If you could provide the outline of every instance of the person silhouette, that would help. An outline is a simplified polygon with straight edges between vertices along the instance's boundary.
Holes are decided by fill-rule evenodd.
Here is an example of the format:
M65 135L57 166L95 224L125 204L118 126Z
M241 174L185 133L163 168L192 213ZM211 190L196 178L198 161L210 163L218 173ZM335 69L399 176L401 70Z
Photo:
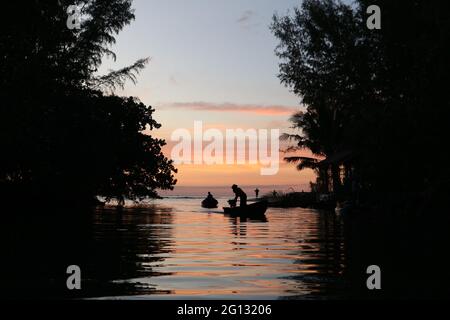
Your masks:
M119 208L123 208L125 205L125 200L123 195L119 195L118 198L117 203L117 207Z
M254 191L255 191L256 198L258 198L259 192L260 191L257 187Z
M218 202L209 191L208 194L206 198L202 201L202 207L207 208L216 208L218 204Z
M235 197L234 201L236 202L239 197L239 199L241 208L242 207L247 205L247 196L245 192L235 184L232 187L232 189L236 196Z

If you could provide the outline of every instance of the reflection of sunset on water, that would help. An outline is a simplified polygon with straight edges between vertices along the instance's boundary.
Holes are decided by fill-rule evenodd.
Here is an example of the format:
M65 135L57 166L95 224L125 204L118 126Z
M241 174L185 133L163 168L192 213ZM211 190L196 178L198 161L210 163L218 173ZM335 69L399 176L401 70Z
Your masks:
M96 247L108 238L116 238L117 251L104 259L115 264L118 269L126 270L125 274L109 274L111 285L117 287L117 296L141 296L147 299L193 296L249 298L301 297L307 295L321 295L339 288L339 276L344 264L340 221L309 209L269 209L265 219L253 220L234 218L220 214L218 210L210 212L198 208L198 199L172 199L163 200L147 209L127 209L118 220L112 221L111 212L99 212L97 216ZM91 263L100 263L95 259ZM225 199L219 201L224 204Z

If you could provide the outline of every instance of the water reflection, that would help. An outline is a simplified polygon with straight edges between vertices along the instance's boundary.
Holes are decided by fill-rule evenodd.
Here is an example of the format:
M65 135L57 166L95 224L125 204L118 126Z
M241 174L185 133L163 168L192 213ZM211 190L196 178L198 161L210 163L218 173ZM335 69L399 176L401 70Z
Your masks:
M169 208L152 206L147 208L124 209L119 211L115 209L101 209L95 212L93 223L94 227L92 239L92 245L89 250L90 258L85 265L90 280L87 284L87 291L94 296L102 295L131 294L164 294L173 293L169 290L161 290L147 283L135 282L129 282L128 279L143 278L149 278L164 275L168 275L172 273L161 270L154 270L153 266L163 263L166 256L171 254L174 241L172 232L173 210Z
M166 206L156 205L150 209L125 212L120 220L114 220L108 212L98 212L95 224L96 235L95 240L97 247L113 246L116 256L112 259L105 259L103 254L95 255L99 265L108 261L120 269L108 275L113 278L109 285L128 285L113 292L122 291L121 296L133 295L157 297L184 297L245 298L311 297L338 294L342 286L340 279L345 262L341 221L333 214L316 212L302 209L269 209L266 218L256 219L229 217L214 211L199 211L198 204L185 199L182 203L164 200Z
M36 282L36 290L47 296L99 298L104 297L129 298L256 298L260 299L293 298L309 298L341 296L343 291L342 274L346 264L342 221L333 214L303 209L268 209L265 219L236 218L223 215L220 210L212 211L200 209L197 200L181 199L166 199L141 208L126 208L120 211L113 208L98 209L81 221L63 223L54 217L47 220L39 219L21 227L28 240L22 241L15 248L13 259L25 266L28 261L35 261L35 267L46 271L40 275L40 281ZM68 293L65 287L65 268L71 264L78 264L82 270L82 291ZM31 245L36 252L28 253Z

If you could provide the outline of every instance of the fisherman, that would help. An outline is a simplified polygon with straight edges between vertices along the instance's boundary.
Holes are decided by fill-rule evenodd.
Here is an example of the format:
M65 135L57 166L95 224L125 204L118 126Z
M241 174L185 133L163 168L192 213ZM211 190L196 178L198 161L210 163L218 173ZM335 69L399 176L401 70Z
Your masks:
M206 198L202 201L202 207L207 208L216 208L218 204L218 202L209 191L208 194Z
M256 198L258 198L259 192L260 191L257 187L254 191L256 196Z
M239 197L239 199L241 208L242 207L247 205L247 196L245 192L235 184L232 187L232 189L236 196L235 197L234 201L236 202Z

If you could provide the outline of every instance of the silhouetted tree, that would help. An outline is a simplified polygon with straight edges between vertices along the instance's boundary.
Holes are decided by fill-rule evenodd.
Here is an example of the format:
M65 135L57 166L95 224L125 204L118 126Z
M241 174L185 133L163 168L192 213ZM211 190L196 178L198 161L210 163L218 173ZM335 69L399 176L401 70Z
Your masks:
M282 138L296 140L296 146L288 151L304 148L311 150L316 156L328 157L340 151L351 148L356 142L357 136L354 135L355 124L360 120L362 110L365 106L365 96L372 94L373 90L365 91L372 73L367 64L368 50L364 40L361 21L351 6L332 0L323 0L319 1L307 0L302 3L301 9L295 8L292 16L279 17L275 15L273 19L272 30L280 42L276 52L282 61L280 65L280 78L282 83L291 88L293 92L301 97L303 105L307 108L306 112L298 112L291 119L294 128L301 129L301 133L292 135L286 134ZM309 168L316 169L319 162L315 157L286 157L287 162L298 162L298 169ZM332 170L335 184L339 179L338 167L334 166Z
M122 87L127 79L135 81L137 72L144 67L149 59L141 59L132 65L105 75L98 75L97 71L104 56L116 57L109 47L115 42L114 36L135 17L129 0L91 0L71 1L34 1L26 3L6 2L2 10L9 15L1 19L0 44L0 99L1 103L0 116L0 182L3 189L3 196L21 195L25 197L34 196L43 199L47 197L65 199L74 198L83 202L98 194L107 198L127 197L131 199L157 196L156 189L171 189L176 182L173 175L176 171L171 161L164 156L160 148L166 143L145 133L161 126L153 119L154 109L141 103L137 98L116 96L113 92L116 87ZM66 26L68 5L80 4L82 17L81 28L71 30Z
M300 8L295 8L292 14L282 17L274 15L272 30L280 42L276 52L280 59L280 81L301 97L306 110L295 115L292 119L294 126L301 130L300 134L284 136L296 140L296 147L309 149L317 155L327 156L343 150L351 150L357 155L354 164L364 176L365 190L417 192L450 184L449 169L445 168L444 134L450 109L445 87L449 80L450 62L445 58L450 52L449 4L441 1L370 1L362 0L350 5L334 0L304 0ZM366 27L367 7L373 4L380 5L382 13L382 30L370 30ZM310 158L293 157L287 160L300 162L299 169L317 166L317 161Z
M369 62L374 73L374 81L368 83L375 88L379 101L370 108L376 111L377 130L371 129L372 135L364 134L365 138L370 138L372 152L367 154L369 158L365 160L377 163L378 170L372 170L371 179L379 186L393 190L420 191L426 189L449 190L450 182L450 171L445 164L449 153L445 150L447 131L447 120L450 116L450 108L447 89L450 78L450 62L448 58L450 51L450 3L446 1L405 0L399 1L373 1L359 0L358 15L366 17L365 10L371 3L380 6L382 13L382 29L375 32L366 31L372 53Z

